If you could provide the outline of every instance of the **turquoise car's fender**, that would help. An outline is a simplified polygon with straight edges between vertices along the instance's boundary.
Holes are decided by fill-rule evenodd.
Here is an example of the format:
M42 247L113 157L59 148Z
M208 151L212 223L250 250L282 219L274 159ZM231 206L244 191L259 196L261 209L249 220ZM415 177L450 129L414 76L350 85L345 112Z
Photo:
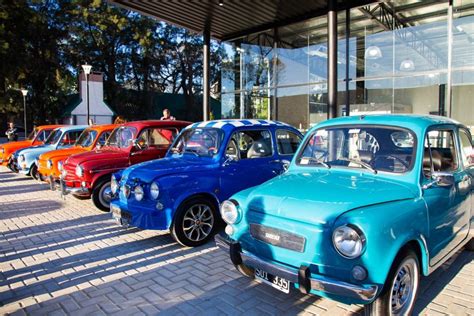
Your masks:
M427 235L429 230L428 223L428 211L425 203L422 198L399 200L360 208L349 211L339 216L334 225L334 229L340 226L349 224L357 226L364 234L366 238L366 247L361 257L354 259L345 259L349 265L355 260L367 269L368 273L368 279L362 282L385 284L388 275L391 267L401 249L408 245L415 247L415 251L419 256L421 268L424 275L428 275L428 258L424 239Z

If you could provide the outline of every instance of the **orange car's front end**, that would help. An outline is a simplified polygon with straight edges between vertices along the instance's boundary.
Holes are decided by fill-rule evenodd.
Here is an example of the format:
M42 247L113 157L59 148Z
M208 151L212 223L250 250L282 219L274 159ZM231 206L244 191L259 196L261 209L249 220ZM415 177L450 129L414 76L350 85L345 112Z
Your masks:
M110 124L105 125L96 125L86 129L81 135L74 146L70 148L55 150L40 155L37 162L40 179L49 183L50 183L52 190L56 187L53 185L58 181L62 170L62 165L64 161L72 155L78 154L96 149L97 148L104 144L111 131L118 125Z
M56 128L62 125L44 125L36 128L29 136L26 140L11 142L0 145L0 165L5 166L9 166L10 159L13 153L18 150L25 148L42 144L46 139L51 131Z

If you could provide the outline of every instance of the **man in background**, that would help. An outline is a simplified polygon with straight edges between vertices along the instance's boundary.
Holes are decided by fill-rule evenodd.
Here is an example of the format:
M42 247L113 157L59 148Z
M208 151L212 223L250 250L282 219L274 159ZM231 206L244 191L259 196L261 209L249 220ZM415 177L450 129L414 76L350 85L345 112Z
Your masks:
M172 120L170 121L176 120L176 118L172 116L171 115L170 110L166 108L163 111L163 117L162 115L161 120Z
M15 127L13 122L10 122L9 125L9 127L5 133L5 134L10 142L13 141L17 141L18 139L17 128Z

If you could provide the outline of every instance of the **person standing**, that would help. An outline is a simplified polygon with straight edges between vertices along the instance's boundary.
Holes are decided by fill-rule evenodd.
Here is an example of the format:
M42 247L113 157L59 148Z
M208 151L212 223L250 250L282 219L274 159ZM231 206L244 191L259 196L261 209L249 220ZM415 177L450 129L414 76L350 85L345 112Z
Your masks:
M13 122L10 122L9 125L9 127L5 133L5 134L10 142L13 141L17 141L18 139L17 128L15 127Z
M176 118L172 116L171 115L170 110L166 108L163 111L163 117L162 115L161 120L169 120L173 121L177 119Z

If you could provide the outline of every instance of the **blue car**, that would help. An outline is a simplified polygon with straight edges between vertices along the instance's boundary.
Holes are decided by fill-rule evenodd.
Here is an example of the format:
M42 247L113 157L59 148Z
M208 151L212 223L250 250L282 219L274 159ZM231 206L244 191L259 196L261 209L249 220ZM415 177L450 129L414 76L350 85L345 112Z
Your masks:
M192 124L183 130L170 148L165 158L135 165L113 175L111 181L112 192L115 197L109 206L113 217L123 225L130 225L144 229L165 230L169 229L176 241L186 246L197 246L203 244L211 238L221 221L218 210L221 202L237 192L260 184L284 172L303 137L298 130L284 123L264 120L219 120Z
M474 161L472 137L467 127L451 119L435 116L399 115L371 115L339 118L321 123L308 132L286 173L259 186L242 191L222 203L221 215L226 224L227 237L216 236L217 243L228 252L232 262L240 272L287 293L294 287L307 294L314 294L350 304L365 304L366 315L408 315L412 312L422 275L429 275L464 246L473 251L474 177Z
M37 160L40 155L46 152L58 149L68 148L75 144L76 140L80 135L88 126L84 125L76 125L74 126L66 126L54 129L44 143L41 145L29 147L16 151L13 156L13 160L16 164L16 168L20 173L34 177L35 179L39 179Z

